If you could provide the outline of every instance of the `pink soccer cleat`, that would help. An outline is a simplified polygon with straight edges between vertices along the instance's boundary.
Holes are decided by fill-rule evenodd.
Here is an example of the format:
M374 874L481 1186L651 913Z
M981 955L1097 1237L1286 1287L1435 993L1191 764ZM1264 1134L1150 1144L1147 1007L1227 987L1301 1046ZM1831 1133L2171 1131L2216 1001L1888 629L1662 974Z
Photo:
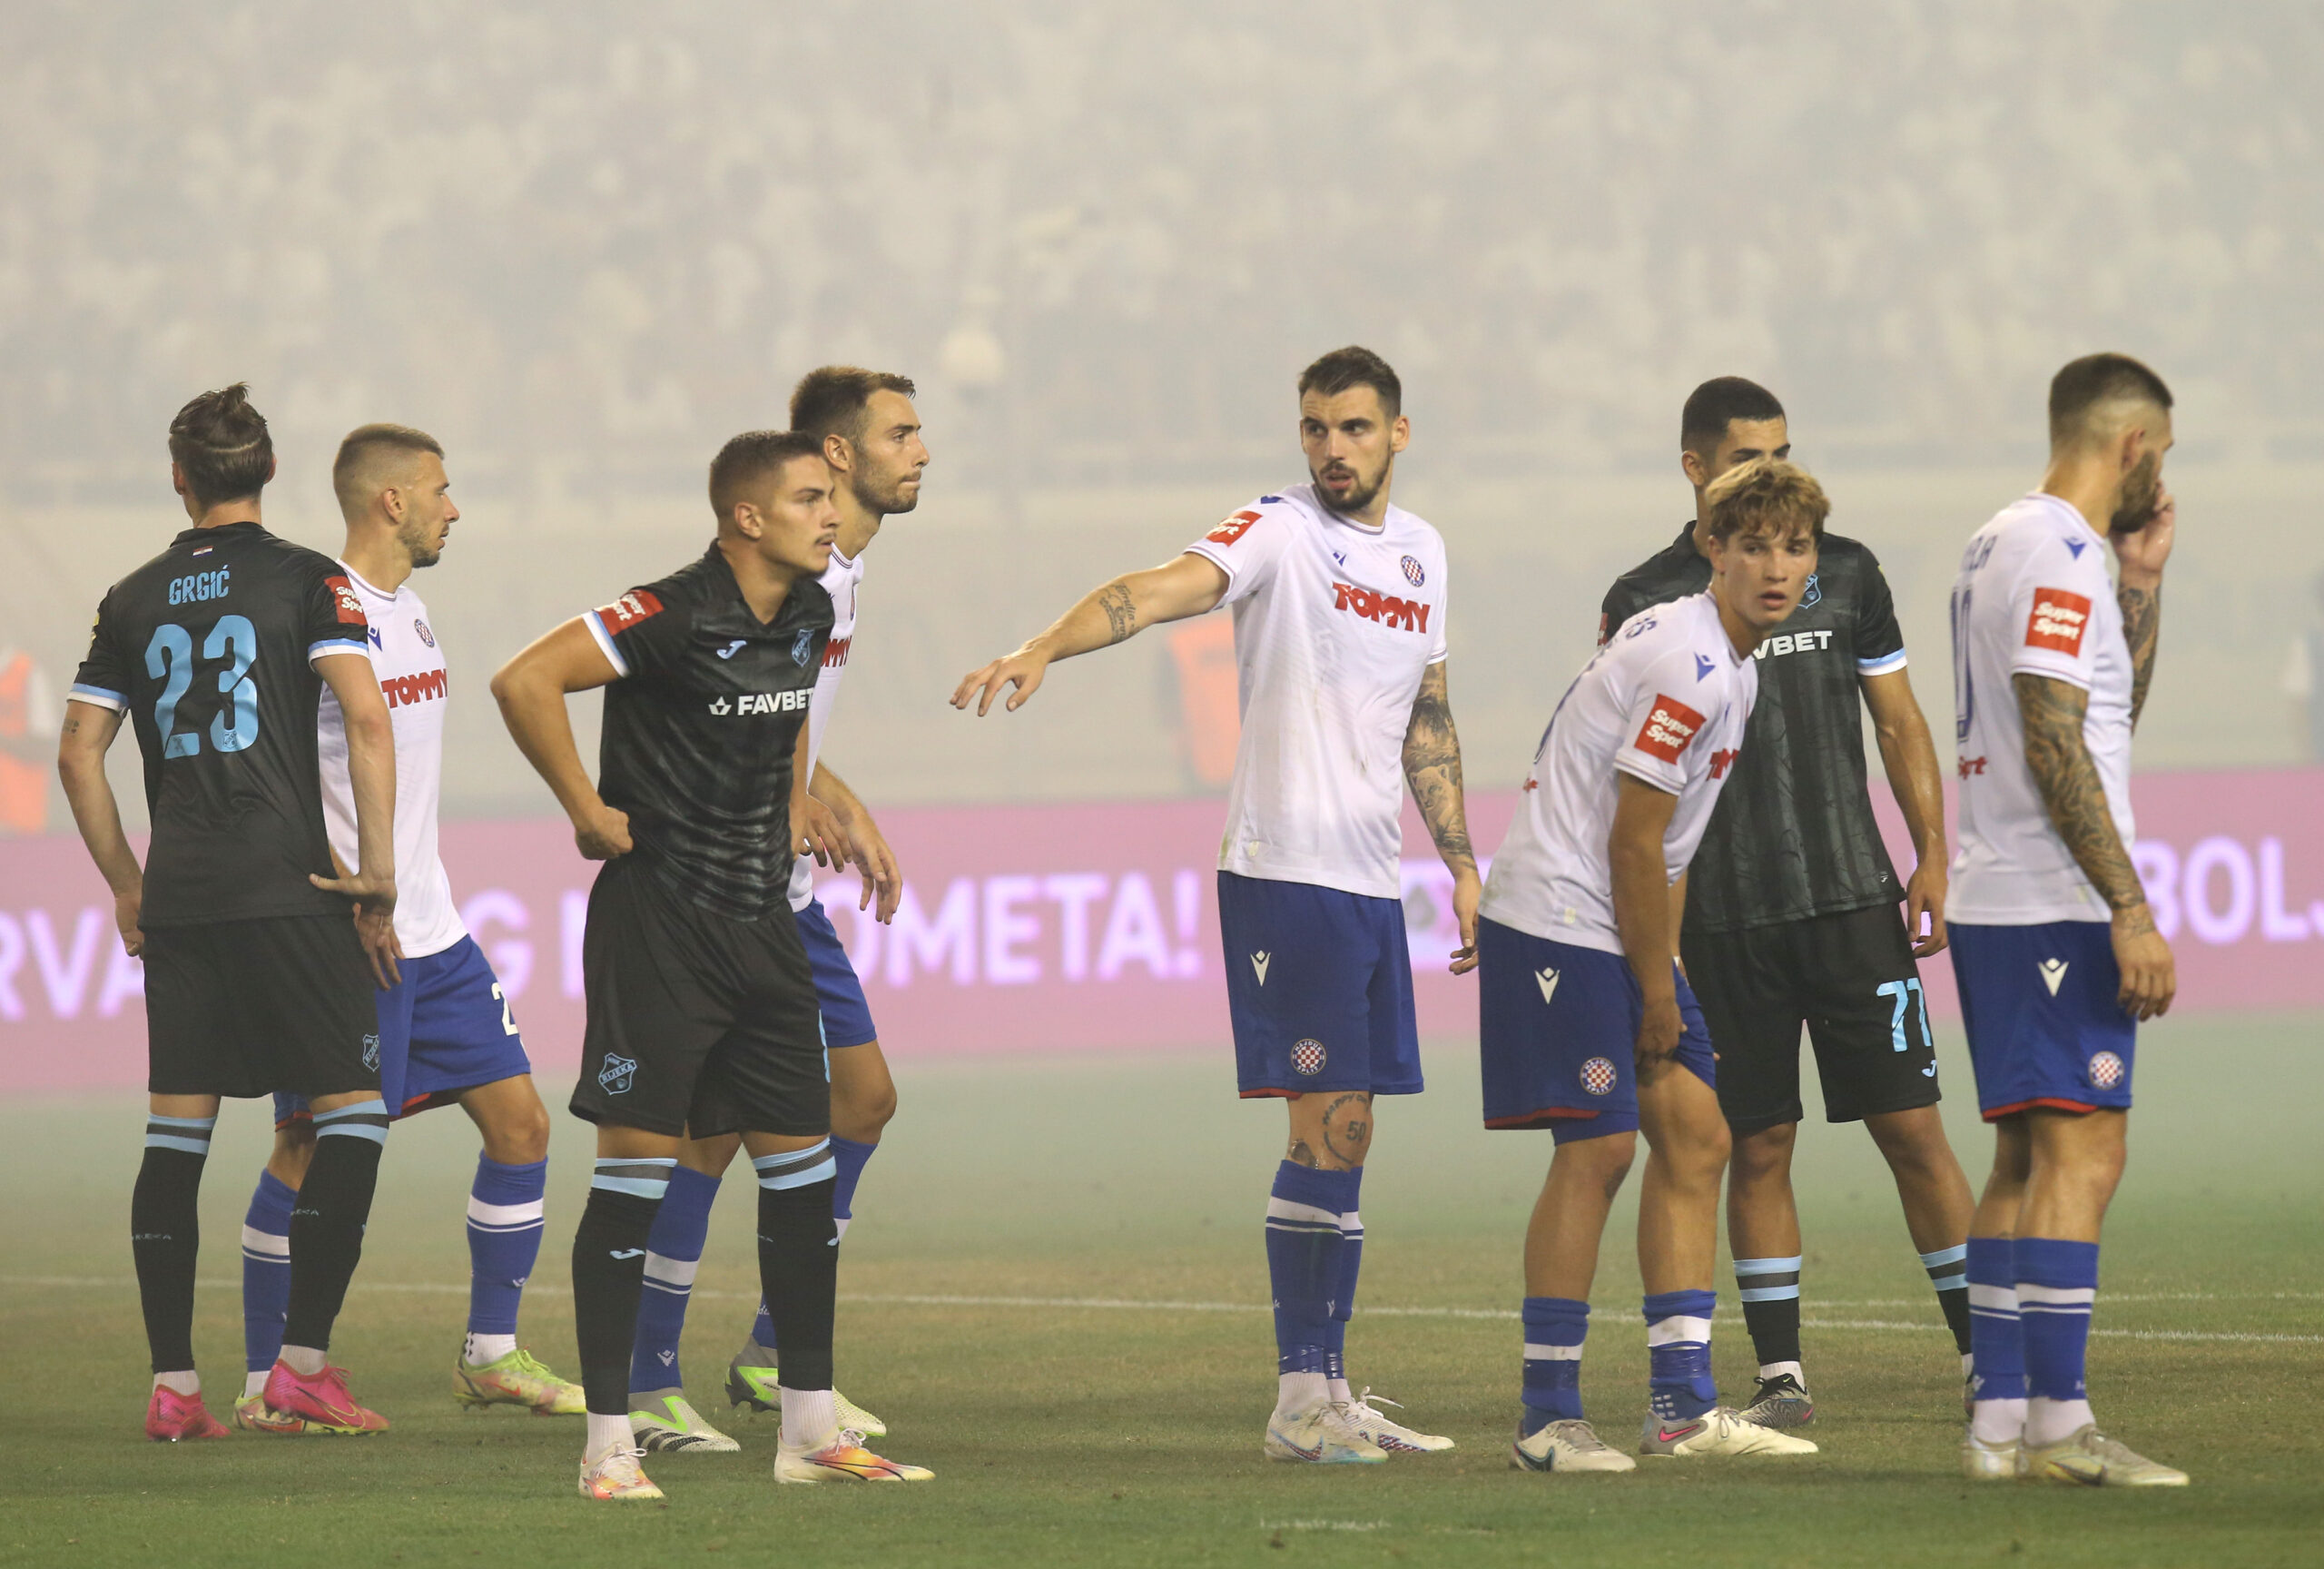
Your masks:
M158 1442L176 1442L188 1439L222 1438L230 1436L229 1429L210 1415L200 1395L182 1395L165 1386L158 1386L153 1388L144 1423L145 1435Z
M360 1435L386 1431L390 1425L386 1418L357 1403L348 1390L345 1369L327 1366L314 1377L300 1376L284 1362L277 1361L268 1377L262 1396L264 1408L278 1416L303 1418L306 1432L340 1435Z

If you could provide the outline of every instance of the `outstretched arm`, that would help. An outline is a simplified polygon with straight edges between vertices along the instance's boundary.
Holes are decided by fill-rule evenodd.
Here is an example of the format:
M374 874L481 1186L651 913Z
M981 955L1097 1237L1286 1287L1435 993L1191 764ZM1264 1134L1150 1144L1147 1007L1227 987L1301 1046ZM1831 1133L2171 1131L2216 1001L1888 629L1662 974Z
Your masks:
M568 694L609 685L619 675L582 621L576 617L548 632L521 651L494 676L490 688L512 737L567 813L580 853L589 859L606 861L633 849L626 814L606 805L577 752L565 700Z
M1948 851L1945 825L1941 771L1927 723L1912 690L1908 672L1902 668L1862 677L1861 684L1888 782L1915 847L1916 864L1907 882L1905 919L1915 958L1929 958L1947 946L1945 910L1948 889Z
M1476 966L1476 913L1481 889L1476 860L1466 825L1462 760L1457 732L1449 706L1447 660L1426 666L1410 716L1401 760L1407 781L1441 856L1454 879L1454 903L1462 945L1452 955L1451 972L1463 974Z
M966 708L975 699L979 716L984 715L1005 687L1016 688L1004 704L1010 712L1023 705L1039 686L1049 663L1118 644L1150 626L1203 614L1218 605L1230 583L1226 571L1204 557L1188 552L1156 567L1118 577L1089 593L1044 631L1011 654L968 675L950 698L955 708Z
M104 771L104 758L123 721L122 711L73 699L67 702L61 728L58 765L62 783L81 836L113 896L117 929L128 955L142 954L142 869L123 829L116 798Z
M2079 866L2112 913L2112 943L2121 973L2120 1005L2136 1020L2166 1012L2175 992L2175 966L2166 941L2159 933L2136 870L2113 823L2099 775L2083 732L2089 695L2073 683L2021 672L2012 678L2023 721L2026 761L2053 825Z

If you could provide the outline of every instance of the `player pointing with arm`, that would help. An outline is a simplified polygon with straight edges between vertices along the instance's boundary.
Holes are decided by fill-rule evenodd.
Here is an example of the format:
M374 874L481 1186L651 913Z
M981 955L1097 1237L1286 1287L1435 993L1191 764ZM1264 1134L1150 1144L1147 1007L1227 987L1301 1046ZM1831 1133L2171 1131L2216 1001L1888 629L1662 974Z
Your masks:
M2049 390L2050 463L2039 490L2005 508L1971 538L1952 596L1962 845L1955 865L1954 962L1983 1114L1996 1129L1995 1159L1967 1244L1977 1386L1962 1464L1970 1479L2034 1478L2102 1485L2183 1485L2186 1475L2138 1456L2096 1429L2083 1379L2102 1217L2123 1169L2137 1021L2166 1011L2176 988L2173 963L2128 851L2134 836L2128 783L2132 735L2153 674L2162 571L2172 544L2176 511L2160 476L2172 437L2170 390L2146 366L2120 354L2097 354L2065 365ZM2104 545L2112 544L2120 586L2108 581Z
M387 1125L376 1053L373 979L389 983L395 962L395 765L389 716L367 657L362 604L334 561L271 535L261 523L260 493L276 469L268 427L239 385L192 400L171 424L172 478L193 526L107 593L67 707L58 765L83 838L115 896L117 923L128 952L145 959L152 1113L132 1207L133 1247L155 1376L145 1430L157 1440L224 1436L203 1406L191 1347L200 1184L222 1099L297 1090L312 1108L319 1138L303 1201L291 1220L285 1342L264 1386L268 1406L333 1432L375 1432L389 1425L350 1397L342 1371L325 1364L331 1329L359 1254ZM345 713L358 871L334 876L319 781L316 714L326 685ZM153 834L143 869L128 846L103 761L126 715L143 751Z
M1172 563L1105 584L1019 650L967 676L952 701L984 715L1003 692L1012 711L1037 691L1051 661L1112 646L1153 625L1233 605L1243 721L1220 859L1218 897L1241 1095L1286 1100L1291 1136L1268 1205L1265 1237L1275 1308L1280 1394L1264 1449L1285 1462L1380 1462L1389 1451L1450 1449L1452 1442L1393 1424L1349 1388L1342 1358L1363 1246L1357 1192L1374 1128L1374 1096L1422 1090L1399 875L1401 778L1410 785L1454 883L1462 941L1452 969L1472 969L1480 883L1465 823L1459 745L1446 696L1446 554L1435 529L1389 502L1393 464L1410 437L1396 374L1373 352L1353 346L1324 356L1300 376L1300 434L1312 480L1236 511Z
M1652 1372L1641 1452L1659 1456L1812 1453L1816 1445L1750 1423L1718 1402L1709 1357L1719 1189L1730 1142L1714 1088L1713 1048L1676 954L1688 868L1742 745L1760 678L1753 653L1792 614L1815 570L1827 500L1813 479L1779 459L1764 459L1729 471L1709 488L1709 589L1641 611L1624 622L1569 688L1549 723L1484 897L1479 937L1484 1112L1487 1128L1552 1130L1557 1147L1525 1240L1523 1404L1512 1463L1529 1470L1629 1471L1634 1463L1600 1442L1584 1417L1578 1378L1600 1234L1642 1128L1650 1151L1640 1203L1638 1246Z

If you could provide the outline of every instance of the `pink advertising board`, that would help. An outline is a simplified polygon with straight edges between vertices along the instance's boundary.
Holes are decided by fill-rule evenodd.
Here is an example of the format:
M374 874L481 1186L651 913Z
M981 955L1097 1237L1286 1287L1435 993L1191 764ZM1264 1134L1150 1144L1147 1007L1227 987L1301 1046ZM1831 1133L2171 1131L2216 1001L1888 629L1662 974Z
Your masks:
M1220 1049L1227 1031L1212 880L1222 804L1204 801L892 811L881 819L908 874L903 912L887 927L856 913L852 878L827 879L823 897L862 972L885 1047L893 1054ZM2181 1008L2210 1011L2324 1007L2324 769L2142 775L2135 781L2140 865L2179 958ZM104 888L73 836L0 841L0 1071L12 1091L142 1084L144 1035L141 966L120 952ZM552 821L448 824L443 851L468 923L498 971L537 1064L553 1076L573 1071L581 1043L580 937L592 866L576 854L563 824ZM1461 1036L1476 1027L1473 983L1443 972L1452 938L1448 881L1408 809L1403 880L1423 1032ZM1497 844L1515 805L1513 792L1479 792L1470 806L1477 843ZM1942 959L1924 966L1933 1007L1954 1012L1950 965ZM1894 844L1902 841L1884 789L1876 789Z

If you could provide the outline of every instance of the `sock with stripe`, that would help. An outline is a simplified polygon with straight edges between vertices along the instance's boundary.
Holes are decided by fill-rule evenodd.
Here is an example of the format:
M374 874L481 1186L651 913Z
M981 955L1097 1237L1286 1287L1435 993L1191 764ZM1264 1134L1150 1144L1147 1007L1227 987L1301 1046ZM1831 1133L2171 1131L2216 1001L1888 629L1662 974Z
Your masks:
M1579 1377L1590 1309L1586 1301L1552 1298L1529 1297L1522 1301L1523 1354L1521 1436L1530 1436L1552 1421L1584 1419Z
M1649 1355L1649 1403L1652 1413L1665 1421L1687 1421L1701 1416L1717 1404L1717 1390L1710 1373L1709 1345L1715 1293L1709 1290L1684 1290L1648 1295L1642 1300Z
M2098 1278L2099 1247L2097 1243L2023 1237L2014 1242L2014 1270L2028 1399L2024 1441L2036 1446L2060 1442L2093 1421L2084 1382L2086 1344Z
M572 1266L576 1338L587 1411L595 1417L618 1417L626 1433L630 1369L645 1257L652 1229L676 1163L674 1158L596 1159L587 1201L572 1245ZM589 1443L613 1442L615 1424L591 1422Z
M1758 1363L1760 1378L1772 1378L1787 1372L1805 1385L1800 1342L1800 1280L1803 1258L1736 1258L1734 1268L1746 1325Z
M684 1389L679 1345L720 1179L679 1164L674 1168L646 1245L628 1385L634 1396Z
M1265 1232L1278 1350L1279 1414L1301 1414L1329 1398L1325 1353L1336 1298L1344 1281L1342 1216L1354 1208L1357 1180L1355 1172L1319 1170L1285 1159L1280 1163L1267 1209Z
M132 1200L133 1249L153 1374L189 1374L195 1367L191 1342L199 1233L198 1192L216 1118L171 1118L153 1113L148 1117L143 1154Z
M313 1116L317 1145L292 1210L290 1234L291 1260L281 1359L304 1377L319 1372L349 1284L359 1258L389 1120L383 1100L375 1097Z
M836 1237L842 1241L851 1223L852 1198L865 1167L878 1145L852 1140L834 1134L829 1139L835 1164L833 1214ZM750 1335L750 1341L769 1355L769 1363L777 1348L776 1331L764 1300L761 1299Z
M1355 1296L1363 1252L1364 1232L1358 1208L1363 1170L1360 1166L1349 1173L1348 1208L1340 1216L1341 1241L1341 1263L1338 1285L1325 1332L1325 1368L1327 1397L1334 1401L1350 1401L1353 1397L1345 1369L1345 1339Z
M753 1159L759 1185L758 1248L763 1296L783 1352L780 1381L785 1443L817 1446L837 1430L829 1395L834 1380L832 1350L838 1241L832 1206L837 1165L828 1138L805 1149Z
M297 1193L271 1171L262 1169L247 1211L241 1233L243 1310L246 1360L245 1396L259 1394L281 1350L290 1291L290 1227Z
M1971 1237L1967 1241L1965 1258L1974 1364L1972 1431L1980 1441L1989 1444L2013 1443L2022 1438L2027 1410L2025 1361L2015 1281L2014 1246L2011 1238Z
M1968 1301L1967 1244L1918 1255L1927 1274L1946 1322L1955 1339L1957 1351L1966 1357L1972 1351L1972 1336Z
M513 1351L523 1288L537 1263L544 1229L546 1161L505 1165L480 1154L468 1207L467 1234L471 1264L470 1304L463 1357L468 1367L482 1367Z

